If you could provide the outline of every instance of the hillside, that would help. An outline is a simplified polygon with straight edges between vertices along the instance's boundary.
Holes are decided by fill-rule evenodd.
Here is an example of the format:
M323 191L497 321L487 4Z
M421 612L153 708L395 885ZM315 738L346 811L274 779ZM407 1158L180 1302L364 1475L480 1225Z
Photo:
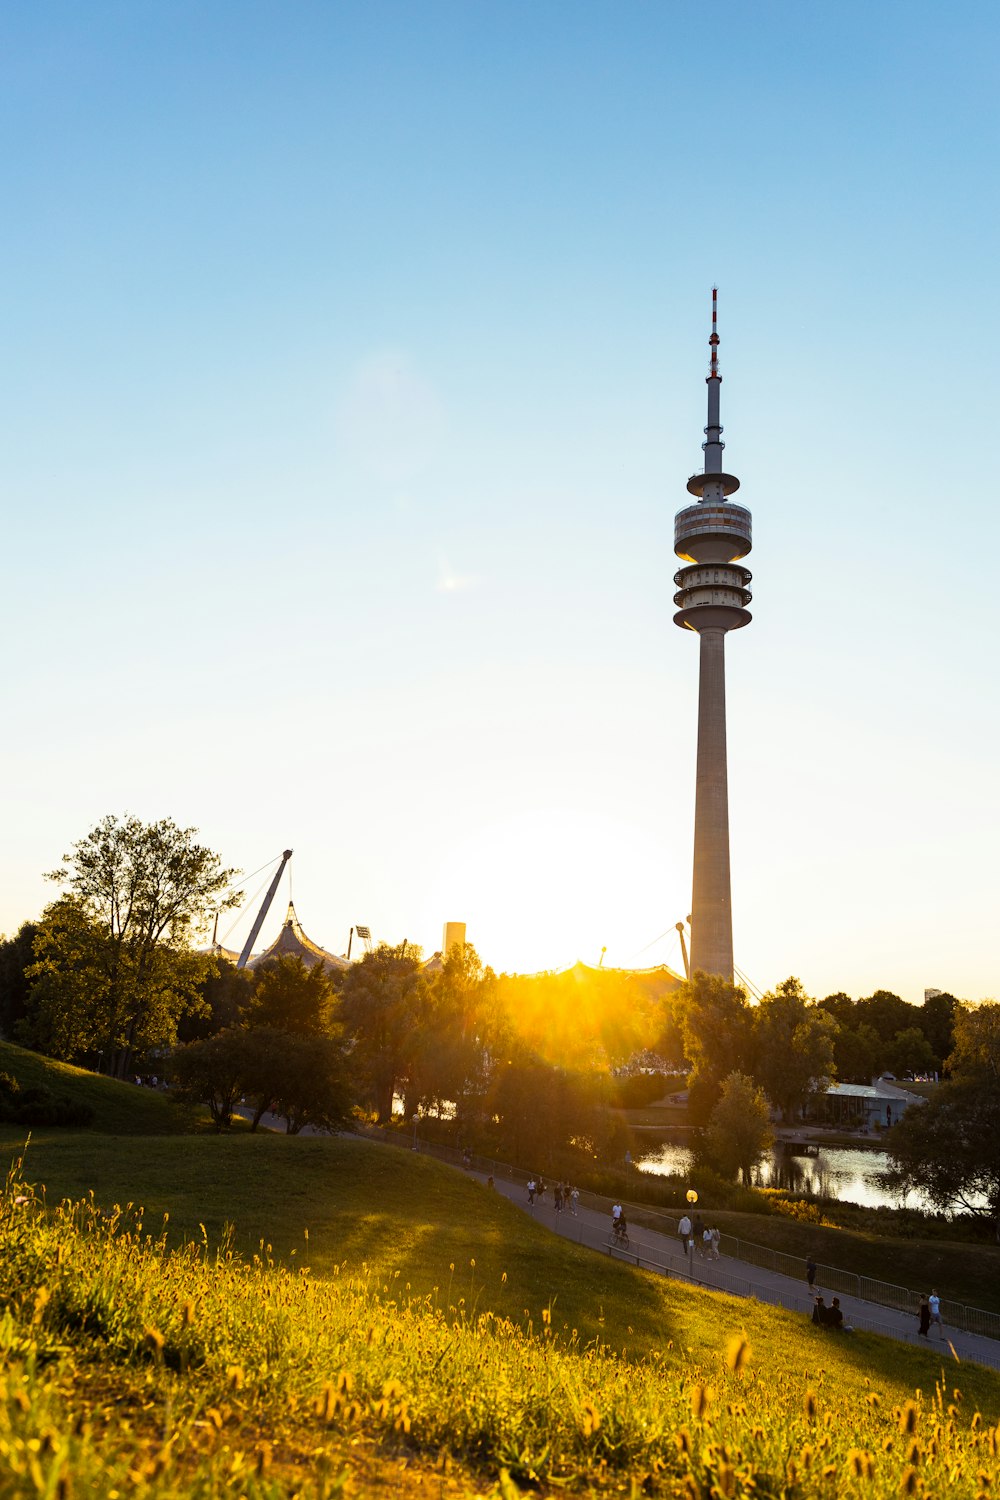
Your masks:
M430 1159L356 1140L256 1137L103 1141L81 1137L29 1147L26 1178L44 1168L49 1203L87 1177L99 1200L145 1204L145 1237L119 1215L109 1223L87 1205L44 1216L7 1196L0 1205L0 1291L9 1305L5 1451L27 1458L47 1430L44 1477L61 1460L96 1494L134 1474L150 1496L428 1494L482 1494L507 1471L517 1479L611 1494L634 1485L652 1494L821 1496L864 1479L867 1496L921 1492L964 1500L1000 1480L996 1451L1000 1380L975 1366L942 1370L939 1354L861 1334L837 1338L788 1313L655 1278L558 1240L484 1187ZM218 1258L211 1247L227 1222L235 1227ZM168 1236L157 1242L161 1214L169 1209ZM32 1374L31 1355L49 1360Z
M43 1088L72 1102L86 1105L93 1112L89 1130L107 1134L160 1135L182 1133L205 1128L208 1112L174 1104L168 1095L100 1075L40 1055L0 1039L0 1071L16 1079L22 1089ZM17 1126L0 1124L3 1140L17 1134Z

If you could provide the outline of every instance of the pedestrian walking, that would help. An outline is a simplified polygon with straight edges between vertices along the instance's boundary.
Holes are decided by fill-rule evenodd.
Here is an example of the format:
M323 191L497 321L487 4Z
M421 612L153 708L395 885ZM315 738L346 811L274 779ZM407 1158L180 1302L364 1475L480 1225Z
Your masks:
M806 1278L811 1292L813 1290L817 1271L817 1267L811 1253L806 1262Z
M579 1190L576 1186L572 1186L570 1193L570 1199L571 1213L574 1217L578 1216Z
M678 1223L678 1234L682 1241L686 1253L688 1250L692 1232L692 1226L691 1221L686 1212Z
M940 1298L935 1289L932 1289L928 1299L930 1324L938 1326L939 1332L938 1337L943 1339L943 1327L940 1309L941 1305Z
M711 1245L711 1258L717 1261L720 1257L720 1251L721 1233L717 1226L712 1226L709 1232Z
M527 1193L529 1205L533 1206L537 1187L536 1181L532 1177L527 1184Z
M921 1298L919 1308L919 1326L918 1330L920 1337L929 1338L929 1331L931 1312L928 1298L925 1293Z
M704 1240L705 1226L700 1213L697 1213L692 1228L692 1235L698 1249L699 1254L703 1256L705 1252Z
M554 1185L553 1194L554 1208L556 1213L561 1213L563 1206L563 1191L561 1182Z

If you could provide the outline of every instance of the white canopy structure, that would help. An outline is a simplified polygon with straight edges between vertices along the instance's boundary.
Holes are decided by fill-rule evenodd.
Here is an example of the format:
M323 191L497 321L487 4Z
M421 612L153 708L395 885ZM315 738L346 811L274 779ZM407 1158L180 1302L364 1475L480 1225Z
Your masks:
M300 958L309 968L320 962L327 971L347 969L350 965L345 958L331 953L314 943L304 932L297 918L293 904L290 900L285 921L277 938L268 949L248 960L246 967L253 971L271 960L288 956Z

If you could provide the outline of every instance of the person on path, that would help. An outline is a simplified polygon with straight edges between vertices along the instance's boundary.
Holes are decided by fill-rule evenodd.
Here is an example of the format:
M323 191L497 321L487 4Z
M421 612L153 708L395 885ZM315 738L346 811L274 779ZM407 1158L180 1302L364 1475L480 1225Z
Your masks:
M554 1208L556 1213L561 1213L563 1205L563 1192L561 1183L557 1183L553 1189Z
M678 1234L682 1241L685 1252L688 1253L692 1230L691 1220L685 1212L678 1225Z
M529 1205L533 1206L537 1186L535 1181L532 1177L527 1184L527 1192Z
M576 1186L572 1186L570 1193L570 1197L571 1213L574 1217L578 1216L579 1190Z
M932 1289L928 1299L930 1324L938 1326L939 1332L938 1337L943 1339L943 1327L940 1309L941 1305L940 1298L936 1292L936 1289Z
M537 1192L539 1200L543 1202L546 1189L546 1185L543 1178L539 1177L537 1184Z
M929 1338L929 1331L931 1312L928 1298L925 1293L921 1298L919 1309L919 1325L918 1330L920 1337Z
M712 1241L711 1230L706 1226L703 1230L701 1238L701 1254L704 1259L708 1259L712 1258Z
M696 1243L699 1255L704 1255L704 1241L705 1225L700 1213L695 1216L692 1228L693 1237Z
M721 1233L717 1226L713 1226L710 1230L711 1250L711 1258L717 1261L720 1257L720 1251Z
M811 1253L806 1262L806 1278L811 1292L814 1287L817 1270L817 1266Z
M612 1208L611 1219L612 1217L612 1230L616 1228L621 1220L623 1211L620 1203L615 1202Z

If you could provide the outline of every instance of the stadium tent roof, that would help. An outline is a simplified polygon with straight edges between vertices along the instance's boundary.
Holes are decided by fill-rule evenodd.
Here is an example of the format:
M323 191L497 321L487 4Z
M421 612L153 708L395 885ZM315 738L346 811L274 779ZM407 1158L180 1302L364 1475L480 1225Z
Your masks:
M253 970L272 960L287 956L300 958L309 968L321 962L327 971L347 969L350 965L345 958L332 954L313 942L304 932L298 921L293 903L289 902L285 921L278 936L269 948L249 960L246 967Z

